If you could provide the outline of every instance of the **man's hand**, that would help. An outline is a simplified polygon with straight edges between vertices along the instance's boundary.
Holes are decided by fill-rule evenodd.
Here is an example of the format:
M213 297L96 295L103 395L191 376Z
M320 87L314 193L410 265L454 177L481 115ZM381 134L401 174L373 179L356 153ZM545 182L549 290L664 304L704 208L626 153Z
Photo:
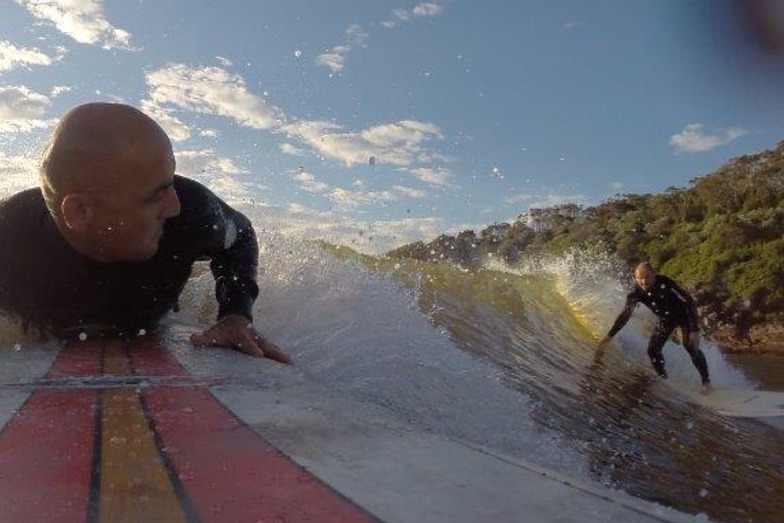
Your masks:
M240 315L230 314L224 317L216 324L202 333L196 333L191 336L190 340L192 344L198 347L206 347L210 346L230 348L258 357L266 357L285 364L291 364L291 358L285 354L274 344L268 341L254 329L252 323L246 318Z

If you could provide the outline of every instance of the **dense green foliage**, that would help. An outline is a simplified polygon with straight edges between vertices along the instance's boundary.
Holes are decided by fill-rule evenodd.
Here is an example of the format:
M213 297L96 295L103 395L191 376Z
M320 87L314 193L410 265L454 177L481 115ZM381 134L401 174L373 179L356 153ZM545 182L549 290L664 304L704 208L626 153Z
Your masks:
M671 188L661 194L618 196L595 207L583 208L572 204L543 209L531 209L512 222L491 225L480 232L464 231L456 236L443 235L429 243L418 242L390 251L389 256L434 261L447 261L471 268L479 266L488 255L500 257L512 265L523 256L560 252L575 247L607 249L631 266L641 260L648 260L661 271L695 291L700 303L728 321L749 325L784 317L784 141L774 149L733 159L711 174L691 181L689 188Z

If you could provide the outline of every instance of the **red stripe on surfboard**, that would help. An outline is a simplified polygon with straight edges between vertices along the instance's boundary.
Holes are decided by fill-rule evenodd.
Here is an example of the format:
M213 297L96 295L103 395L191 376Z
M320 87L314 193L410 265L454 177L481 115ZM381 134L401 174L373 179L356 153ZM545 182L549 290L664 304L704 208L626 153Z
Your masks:
M98 392L89 390L38 390L32 394L22 409L16 413L0 434L0 520L12 522L35 521L84 522L89 495L96 407Z
M102 351L103 343L99 341L88 341L84 342L76 342L65 345L61 350L46 377L51 378L96 376L101 374L102 370Z
M155 336L149 336L136 339L130 342L128 348L128 352L131 364L134 374L149 376L186 376L188 374L179 363L159 341Z
M283 455L230 413L206 389L170 388L150 388L143 393L148 410L165 450L202 520L206 522L268 521L359 522L374 519L322 483L317 478Z

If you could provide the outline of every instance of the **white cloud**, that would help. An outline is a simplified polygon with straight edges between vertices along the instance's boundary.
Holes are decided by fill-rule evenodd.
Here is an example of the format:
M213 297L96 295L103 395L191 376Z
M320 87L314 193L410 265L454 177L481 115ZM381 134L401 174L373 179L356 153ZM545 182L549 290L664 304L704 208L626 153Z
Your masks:
M225 174L239 174L247 172L239 167L229 158L216 155L212 149L205 149L201 150L185 150L176 152L177 167L178 171L184 174L195 175L206 173L217 172Z
M51 89L50 96L52 97L56 97L64 93L69 92L71 91L71 87L65 86L55 86Z
M332 48L316 57L315 61L317 65L325 66L334 72L339 72L343 70L345 63L346 56L352 48L342 45L332 47Z
M424 17L435 16L441 13L444 9L444 5L432 2L425 2L415 6L412 10L412 14L417 17Z
M398 185L393 185L392 188L395 191L411 198L420 199L426 197L427 195L425 191Z
M249 199L253 192L251 184L241 181L236 175L247 173L244 169L239 168L230 158L219 156L211 148L201 150L184 150L175 152L178 173L195 179L206 185L210 189L223 198L230 201L239 201Z
M0 85L0 133L7 133L28 132L38 129L45 129L54 125L54 120L46 120L42 118L50 103L50 99L45 95L35 92L24 86L18 86Z
M568 30L576 29L581 28L586 26L586 23L583 21L569 21L564 24L564 28Z
M443 138L440 129L432 124L409 120L379 125L359 132L342 132L342 127L334 123L319 121L300 121L285 125L282 130L292 137L299 139L314 149L322 156L341 161L348 167L370 163L409 166L422 150L423 143L434 138Z
M163 108L155 102L148 100L141 101L141 108L145 113L156 121L166 132L172 141L179 142L188 139L191 135L190 127L184 123L170 112Z
M48 66L52 64L53 59L36 48L20 48L15 46L9 42L4 40L0 40L0 71L7 71L19 66L26 67L32 65Z
M335 188L329 195L330 200L342 208L354 208L366 205L375 205L387 203L396 200L397 196L391 191L355 191L342 188Z
M735 127L727 129L718 130L712 134L707 134L703 132L704 125L697 123L687 124L681 132L671 136L669 143L678 153L692 153L709 151L718 147L726 144L746 134L747 131L739 127Z
M99 44L105 49L119 48L130 49L130 33L109 23L104 16L100 0L14 0L20 5L27 9L34 17L54 25L59 31L84 44Z
M262 229L273 230L286 236L310 240L321 239L332 243L348 245L360 251L378 254L414 241L432 238L445 231L445 226L442 219L436 217L366 222L355 220L331 211L325 212L314 210L299 204L292 204L284 206L252 205L240 204L236 206L257 225L257 231Z
M447 171L442 169L438 169L423 167L410 170L418 179L431 185L445 187L450 185L451 174Z
M216 60L224 67L231 67L233 66L233 62L227 58L220 56L216 56Z
M439 127L431 123L409 120L385 123L356 132L346 131L338 123L306 120L289 121L283 111L267 102L264 98L248 91L244 79L217 67L190 67L183 64L173 64L146 73L150 97L142 103L144 110L159 122L175 141L187 139L191 134L190 128L178 118L177 113L183 111L225 116L244 126L284 134L324 158L340 161L348 167L371 164L376 165L384 164L406 167L425 158L438 157L425 148L428 141L444 138ZM279 147L285 154L302 155L305 149L291 143L284 143ZM443 173L429 177L430 184L445 184L449 174Z
M294 156L303 156L307 153L302 149L297 147L289 143L284 143L280 145L280 149L283 153Z
M8 156L0 150L0 197L5 197L25 189L36 186L38 182L37 172L38 162L34 158L23 156Z
M182 64L172 64L158 69L149 71L145 75L150 91L149 95L152 103L161 108L187 110L199 113L224 116L232 119L242 125L256 129L269 129L280 125L284 117L282 112L267 103L263 97L249 92L243 78L218 67L192 67Z
M581 195L564 195L552 194L542 195L520 194L505 198L504 203L510 205L518 205L522 203L526 204L527 208L547 208L569 203L579 204L583 204L586 200L585 196Z
M234 177L223 174L217 174L209 178L206 184L209 189L225 200L231 202L244 201L252 199L253 195L253 188L248 184L241 181Z
M381 25L390 29L407 22L415 18L430 17L436 16L442 13L445 8L445 1L433 1L431 2L423 2L416 5L410 9L397 8L392 10L388 19L382 22Z
M368 35L359 25L353 24L346 29L346 39L344 43L333 47L316 57L315 61L317 65L326 66L334 73L342 71L345 65L347 55L356 47L363 47Z
M317 194L321 194L329 190L329 185L316 179L315 175L306 171L302 168L288 173L291 177L299 183L299 187L308 192Z

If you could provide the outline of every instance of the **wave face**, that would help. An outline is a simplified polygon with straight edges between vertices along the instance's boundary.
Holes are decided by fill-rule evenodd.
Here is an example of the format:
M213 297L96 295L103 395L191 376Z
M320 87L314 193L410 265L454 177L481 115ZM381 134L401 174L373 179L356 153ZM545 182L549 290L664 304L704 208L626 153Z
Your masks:
M664 349L670 379L666 383L654 375L646 355L647 339L655 319L643 306L602 357L596 357L596 339L607 331L623 305L631 276L611 257L601 253L573 251L557 258L529 260L514 269L492 262L483 271L465 272L444 266L423 266L413 269L426 284L419 292L419 302L423 310L430 310L435 324L447 329L456 345L503 369L506 384L532 398L532 421L564 438L582 455L591 476L605 485L691 513L704 513L720 521L772 521L784 515L782 437L780 430L755 421L726 418L684 400L675 390L698 385L699 377L684 349L670 342ZM751 388L755 385L725 361L718 348L702 340L714 385Z
M784 513L782 435L779 429L753 421L726 418L683 400L673 389L698 384L698 375L682 348L670 342L664 349L670 378L667 385L652 374L645 351L652 320L641 308L602 359L595 359L596 335L607 330L623 303L628 275L607 256L576 251L556 259L530 261L514 269L495 264L474 273L453 267L366 257L270 235L260 236L261 295L256 308L257 327L295 357L299 370L326 386L387 407L405 419L433 431L481 445L691 513L704 513L720 521L772 521ZM717 347L703 343L715 386L754 387L752 383L725 361ZM196 279L190 291L192 311L206 323L213 314L211 278L206 274Z

